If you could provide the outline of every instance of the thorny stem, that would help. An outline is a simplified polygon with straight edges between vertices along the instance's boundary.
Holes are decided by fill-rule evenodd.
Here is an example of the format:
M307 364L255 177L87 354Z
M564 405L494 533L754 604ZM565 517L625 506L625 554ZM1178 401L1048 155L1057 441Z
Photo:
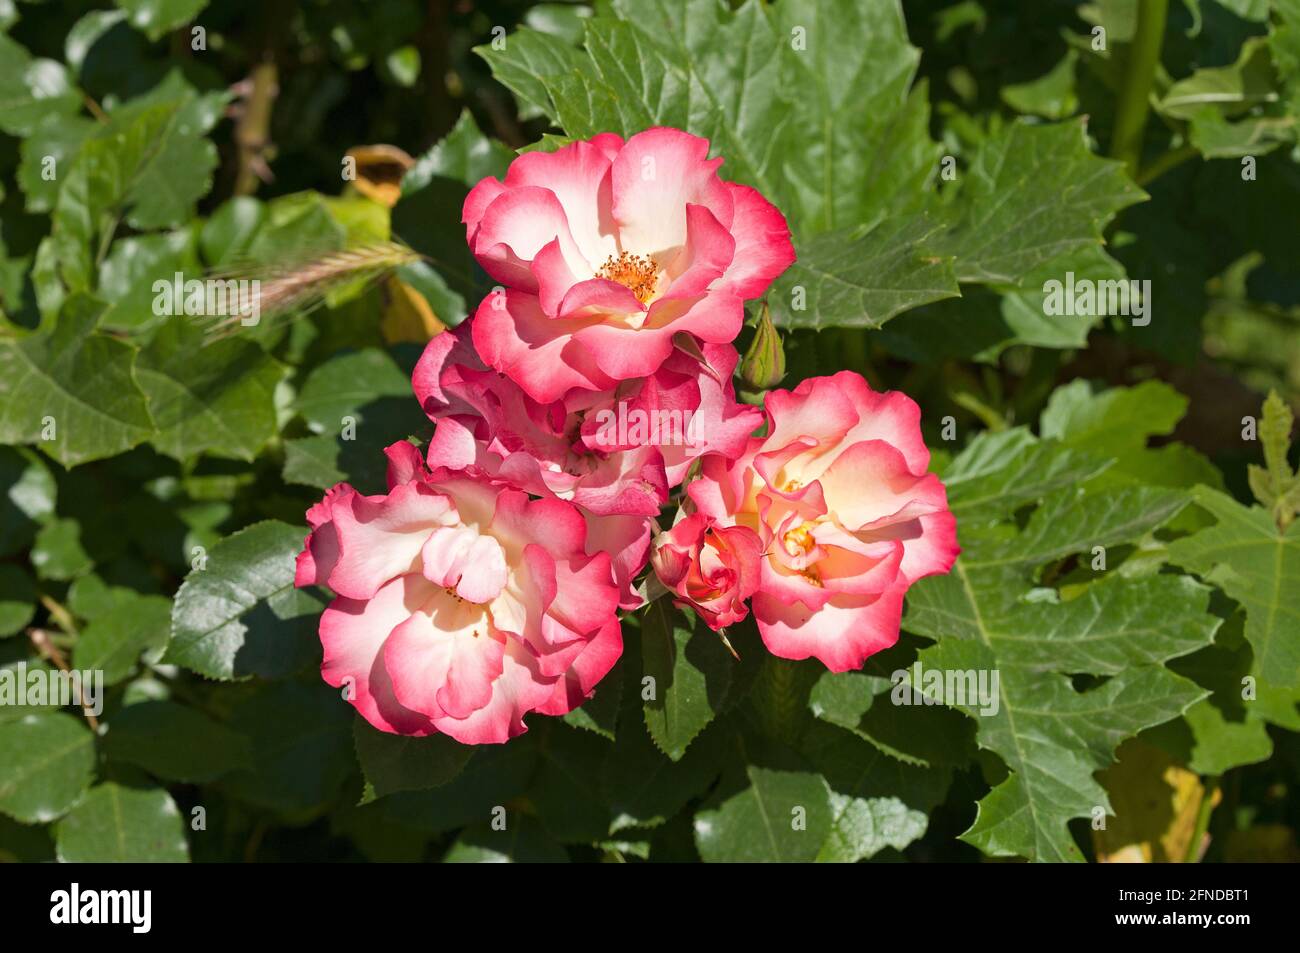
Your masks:
M1136 178L1141 157L1144 133L1149 110L1149 100L1156 69L1159 63L1167 15L1168 0L1138 0L1138 8L1136 32L1129 49L1128 60L1117 105L1116 116L1110 150L1111 156L1125 162L1131 176Z

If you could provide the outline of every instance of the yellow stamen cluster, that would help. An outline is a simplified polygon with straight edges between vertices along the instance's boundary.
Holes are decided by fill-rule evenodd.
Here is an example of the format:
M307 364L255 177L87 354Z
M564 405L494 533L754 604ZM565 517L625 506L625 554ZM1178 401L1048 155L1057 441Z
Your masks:
M647 303L656 290L658 269L653 259L648 256L632 255L627 252L622 252L616 257L611 254L596 273L601 277L618 283L628 288L642 304Z
M794 555L796 547L805 554L811 551L815 544L812 531L808 523L803 523L794 529L788 531L782 536L787 551Z

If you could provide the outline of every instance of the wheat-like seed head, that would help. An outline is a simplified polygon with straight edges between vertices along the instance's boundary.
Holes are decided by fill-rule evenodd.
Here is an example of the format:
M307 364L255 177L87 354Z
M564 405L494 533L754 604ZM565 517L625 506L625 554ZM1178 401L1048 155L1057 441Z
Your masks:
M419 260L421 256L409 247L395 242L377 242L341 250L324 252L287 262L266 262L234 267L209 276L223 280L258 280L260 319L269 320L291 313L304 314L318 306L332 290L354 281L374 281L396 268ZM208 330L209 341L225 337L237 330L247 313L221 315Z

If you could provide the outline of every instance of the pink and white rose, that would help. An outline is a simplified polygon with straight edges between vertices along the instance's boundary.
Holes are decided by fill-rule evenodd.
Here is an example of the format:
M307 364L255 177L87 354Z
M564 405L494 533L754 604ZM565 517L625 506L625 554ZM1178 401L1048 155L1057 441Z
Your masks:
M759 409L736 403L731 379L738 357L731 345L709 345L692 355L677 348L652 376L624 382L608 393L575 389L545 405L534 400L512 380L486 367L476 354L466 327L439 335L428 344L412 375L415 394L437 427L428 451L430 465L461 469L473 467L538 496L552 496L577 504L589 521L588 552L597 546L610 552L625 609L640 604L631 582L645 565L651 532L649 520L659 515L671 488L680 484L693 460L709 452L737 455L763 417Z
M622 652L617 593L607 552L587 554L587 524L576 506L554 498L532 499L522 491L472 472L426 467L417 449L405 441L389 447L389 493L366 497L345 483L335 486L307 514L312 530L298 559L295 584L327 586L337 595L320 619L324 681L348 689L346 696L369 723L384 731L410 735L443 733L465 744L500 743L525 731L526 713L563 714L582 704Z
M675 596L674 601L678 606L694 609L712 629L717 630L744 620L748 612L746 601L754 592L759 582L762 541L752 529L741 525L723 526L701 513L694 513L679 520L671 529L660 534L655 538L652 564L659 579Z
M904 594L918 578L948 572L960 551L943 484L927 470L930 456L922 438L918 405L900 392L875 393L861 376L848 371L803 381L793 391L777 390L766 394L767 436L752 438L740 458L705 457L701 478L686 488L699 513L721 524L749 527L759 535L763 554L752 608L764 643L776 656L792 659L815 657L835 672L859 668L867 657L897 642Z
M651 376L672 353L675 335L685 334L704 344L732 344L742 325L744 300L759 297L795 258L785 217L753 188L721 180L716 173L722 159L708 159L709 141L675 129L653 127L626 140L611 133L571 144L552 153L532 152L515 159L502 182L491 176L478 183L465 200L462 216L471 250L488 274L504 287L483 300L473 320L474 344L485 363L518 383L534 399L548 404L574 388L598 391L613 389L620 381Z

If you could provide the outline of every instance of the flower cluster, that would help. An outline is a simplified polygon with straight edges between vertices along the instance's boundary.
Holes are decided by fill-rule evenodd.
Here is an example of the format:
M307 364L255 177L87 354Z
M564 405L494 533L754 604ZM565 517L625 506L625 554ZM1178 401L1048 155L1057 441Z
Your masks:
M444 733L466 744L502 742L524 731L526 713L563 714L582 704L622 652L619 612L641 606L636 581L649 562L673 599L717 630L746 618L751 604L764 643L778 657L820 659L834 671L852 668L897 638L903 595L911 581L949 568L956 555L954 522L920 436L918 409L902 394L877 394L855 373L806 380L792 392L770 391L764 411L737 402L732 382L745 300L760 297L795 258L784 216L753 189L720 179L706 139L657 127L626 140L611 134L516 158L504 179L480 181L464 202L465 237L478 262L501 286L485 298L469 322L430 341L413 374L414 395L437 426L424 453L405 441L388 448L388 493L368 497L341 483L306 514L312 530L297 563L297 585L325 585L337 595L322 617L323 673L377 729L409 735ZM680 504L672 528L658 533L657 517L676 497Z

